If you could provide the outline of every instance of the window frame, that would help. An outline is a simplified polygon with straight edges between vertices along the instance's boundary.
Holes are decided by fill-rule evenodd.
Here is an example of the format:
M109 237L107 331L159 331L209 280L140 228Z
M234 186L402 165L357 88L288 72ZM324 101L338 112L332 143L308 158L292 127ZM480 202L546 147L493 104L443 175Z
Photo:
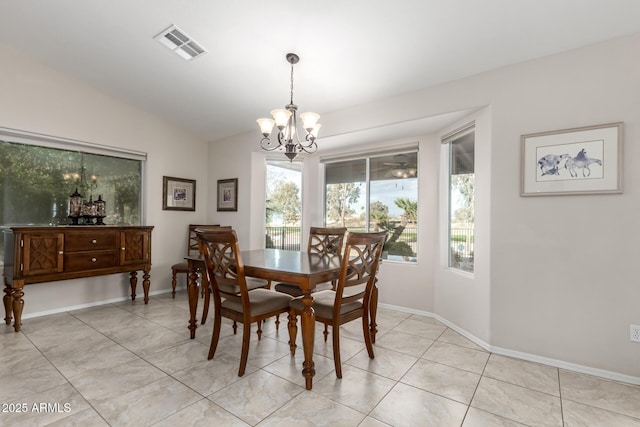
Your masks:
M400 155L405 154L415 154L416 158L416 201L419 202L420 188L419 172L420 156L419 148L417 144L400 147L395 149L362 153L357 153L349 156L331 157L319 160L323 166L322 175L322 182L323 190L322 194L323 222L324 226L327 226L327 194L326 165L332 163L361 160L365 160L365 176L364 186L365 204L364 202L365 229L370 231L371 223L370 213L371 197L371 159L379 157ZM419 263L420 244L420 217L419 212L420 208L418 204L416 219L416 242L415 255L408 260L398 255L392 255L394 258L385 258L385 262L394 262L412 265Z
M300 202L300 220L299 218L300 227L299 238L300 240L297 245L299 251L306 247L303 243L303 238L306 234L303 229L304 219L305 214L304 209L304 161L302 157L298 157L291 162L280 157L270 156L265 156L264 161L264 174L265 178L264 197L264 213L263 217L264 225L264 231L265 239L264 244L266 248L277 248L273 242L269 246L268 238L271 238L269 232L268 228L266 211L267 207L268 183L268 175L269 165L275 163L292 163L299 164L300 182L299 190ZM283 234L286 234L286 225L283 225ZM281 245L284 245L284 238L283 241Z
M476 174L475 167L476 162L475 147L475 142L476 124L474 120L442 136L441 141L441 145L447 145L447 155L446 157L447 163L446 167L447 193L446 243L446 267L452 270L463 273L473 275L475 272L475 254L472 256L474 261L471 269L465 269L452 264L452 249L451 245L452 239L452 193L453 149L453 143L458 140L470 134L474 133L474 149L473 154L474 172L474 200L475 198L475 178ZM474 231L471 237L473 241L473 252L475 252L475 205L473 210L474 216Z
M99 144L73 139L32 132L10 128L0 127L0 140L11 143L68 151L85 154L106 156L123 159L140 161L140 191L139 198L140 220L140 225L146 225L146 183L147 153L135 150Z

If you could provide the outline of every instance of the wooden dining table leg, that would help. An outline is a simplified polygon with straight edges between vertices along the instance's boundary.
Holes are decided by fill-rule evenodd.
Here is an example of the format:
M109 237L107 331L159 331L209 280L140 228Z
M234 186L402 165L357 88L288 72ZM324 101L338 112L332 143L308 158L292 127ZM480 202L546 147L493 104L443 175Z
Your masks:
M187 287L188 289L188 297L190 314L190 318L188 328L190 331L190 338L193 339L195 338L195 334L197 327L197 318L196 320L197 307L199 296L197 278L198 280L198 275L196 269L193 264L193 262L189 260L188 263L189 274L188 275L189 278Z
M313 359L313 354L315 327L315 313L313 307L312 308L313 301L310 290L305 290L302 300L304 307L304 309L301 315L301 323L303 346L304 358L303 369L302 373L305 379L306 389L311 391L313 377L315 374L315 369Z

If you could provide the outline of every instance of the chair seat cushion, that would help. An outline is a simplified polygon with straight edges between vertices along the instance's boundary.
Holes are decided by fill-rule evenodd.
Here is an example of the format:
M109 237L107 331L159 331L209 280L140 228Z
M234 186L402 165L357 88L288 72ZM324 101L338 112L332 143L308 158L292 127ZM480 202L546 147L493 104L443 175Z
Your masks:
M249 294L251 316L257 316L283 309L287 309L292 298L290 295L261 288L250 291ZM222 303L222 307L241 313L243 313L243 308L241 298L232 298L230 299L225 299Z
M327 319L331 319L333 316L333 308L335 300L336 291L328 290L313 293L313 300L314 298L313 306L316 317L319 317ZM340 312L341 315L360 309L364 306L361 300L342 305ZM298 297L291 300L290 307L301 312L304 310L304 306L302 302L302 297Z
M304 295L301 289L298 285L294 284L284 283L278 283L274 288L276 291L285 293L291 295L295 297ZM312 292L317 292L327 290L331 290L334 288L330 282L324 282L326 283L321 283L317 285Z
M251 277L246 277L246 281L247 287L249 291L256 289L262 288L266 288L269 284L269 282L265 280ZM229 293L240 294L240 286L238 285L220 284L219 287L221 291L225 293Z
M188 272L188 266L186 262L181 262L179 263L173 264L171 268L173 271Z

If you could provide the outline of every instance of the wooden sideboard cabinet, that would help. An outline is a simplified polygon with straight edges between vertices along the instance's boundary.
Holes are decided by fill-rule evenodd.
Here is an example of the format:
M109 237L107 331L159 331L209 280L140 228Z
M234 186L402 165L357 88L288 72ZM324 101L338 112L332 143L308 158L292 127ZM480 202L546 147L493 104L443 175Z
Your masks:
M151 262L151 238L152 226L75 226L40 227L25 226L4 228L5 251L4 264L5 294L3 298L5 310L5 323L10 326L13 315L15 332L20 331L22 314L24 303L24 285L38 283L127 272L130 272L131 298L135 301L138 271L143 271L144 303L148 303Z

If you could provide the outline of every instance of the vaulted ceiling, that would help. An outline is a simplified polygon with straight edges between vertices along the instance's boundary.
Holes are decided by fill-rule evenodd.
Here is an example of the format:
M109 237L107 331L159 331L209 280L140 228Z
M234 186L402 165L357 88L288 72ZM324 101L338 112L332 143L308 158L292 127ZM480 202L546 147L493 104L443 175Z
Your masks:
M294 101L302 111L311 110L323 114L450 81L493 69L640 31L640 0L363 0L337 1L247 0L237 1L195 0L4 0L0 1L0 42L46 65L80 79L105 92L189 130L208 141L252 130L258 135L255 118L266 116L272 108L282 108L289 100L289 65L285 60L286 52L295 52L302 58L295 68ZM153 38L173 23L208 51L201 57L187 63Z

